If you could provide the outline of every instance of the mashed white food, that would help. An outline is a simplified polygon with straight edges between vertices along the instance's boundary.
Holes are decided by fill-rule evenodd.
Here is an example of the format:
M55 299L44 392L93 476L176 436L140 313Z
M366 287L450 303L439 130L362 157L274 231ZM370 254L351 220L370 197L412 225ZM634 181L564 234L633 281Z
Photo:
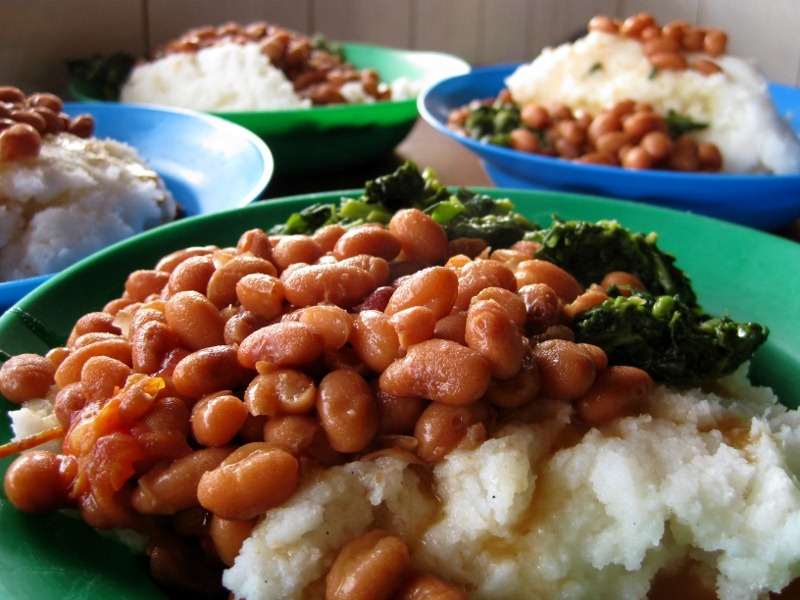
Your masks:
M24 160L0 162L0 281L4 281L53 273L112 243L175 218L177 209L175 201L159 176L137 154L130 146L113 140L85 139L66 133L45 136L39 156Z
M800 415L781 406L769 389L750 387L743 369L724 380L718 392L679 392L658 386L644 415L620 419L574 440L566 402L539 405L528 424L511 424L475 450L456 450L430 471L393 455L335 467L310 476L290 500L267 513L243 547L233 567L226 571L223 582L237 597L249 600L324 598L324 576L340 546L369 529L382 528L407 540L413 563L463 585L473 599L568 598L645 598L656 573L673 568L690 569L723 600L765 599L770 591L780 590L800 574Z
M157 104L207 111L229 111L268 110L305 107L310 106L310 101L299 97L295 92L292 84L282 71L270 63L269 58L261 52L258 44L220 44L191 53L176 53L136 66L122 89L120 98L123 102Z
M708 128L696 133L697 140L715 143L723 154L723 171L742 173L772 172L778 174L800 173L800 140L788 123L775 109L770 99L766 81L760 71L746 60L727 54L714 59L723 72L705 76L692 69L678 71L660 70L655 75L639 41L598 31L593 31L577 41L546 49L532 62L519 67L505 82L515 101L519 104L561 102L574 109L585 109L595 115L602 108L618 100L629 98L650 104L662 115L671 109L700 123L708 123Z

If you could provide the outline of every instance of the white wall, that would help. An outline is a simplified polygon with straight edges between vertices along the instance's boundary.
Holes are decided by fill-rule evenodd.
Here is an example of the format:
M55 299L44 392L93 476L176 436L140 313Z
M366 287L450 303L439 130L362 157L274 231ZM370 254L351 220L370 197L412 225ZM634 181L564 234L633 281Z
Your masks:
M474 65L530 60L545 46L559 43L581 31L591 17L599 13L622 17L641 11L651 12L661 22L682 18L700 26L720 27L728 32L730 52L755 60L771 80L794 85L800 84L800 2L794 0L581 0L0 0L0 85L18 85L27 92L50 91L66 95L68 77L64 60L122 51L139 55L193 26L266 20L309 34L320 33L333 40L373 42L399 47L447 51L461 56Z

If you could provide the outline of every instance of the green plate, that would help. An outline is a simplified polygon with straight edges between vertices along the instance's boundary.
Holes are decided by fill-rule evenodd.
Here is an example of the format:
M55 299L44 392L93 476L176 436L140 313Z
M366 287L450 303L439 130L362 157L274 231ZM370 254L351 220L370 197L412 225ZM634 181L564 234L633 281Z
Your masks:
M416 99L367 104L322 106L309 109L294 109L252 112L211 112L216 115L245 127L266 141L275 159L277 178L300 173L327 173L369 162L386 154L404 139L413 126L419 114ZM382 81L387 82L403 77L425 86L451 76L463 74L470 70L469 64L460 58L444 53L395 49L371 44L343 43L342 47L348 62L361 69L374 68ZM70 87L71 96L81 101L102 101L103 97L98 90L82 80L73 80Z
M542 192L484 189L490 196L511 198L523 214L546 226L554 213L563 218L593 220L613 218L634 231L659 232L659 247L677 256L677 263L692 279L703 307L714 315L726 312L739 321L757 321L771 328L770 340L755 355L751 368L754 381L773 386L787 406L796 407L800 404L800 345L800 280L795 273L800 261L800 244L732 224L662 208L586 196ZM336 202L342 196L359 196L361 189L343 192L311 195L253 204L247 207L188 219L131 238L93 256L53 277L0 317L0 350L10 355L26 352L42 353L65 340L75 320L84 313L100 309L105 302L119 295L128 272L138 268L151 268L162 255L187 246L208 244L227 245L235 243L241 232L254 227L268 228L312 201ZM152 600L165 597L150 580L145 560L68 516L60 514L38 517L23 515L10 506L4 494L0 493L0 594L4 600L105 600L112 598ZM0 443L8 440L11 429L4 420L0 429ZM6 412L12 406L0 397L0 410ZM0 462L0 471L4 472L11 459Z

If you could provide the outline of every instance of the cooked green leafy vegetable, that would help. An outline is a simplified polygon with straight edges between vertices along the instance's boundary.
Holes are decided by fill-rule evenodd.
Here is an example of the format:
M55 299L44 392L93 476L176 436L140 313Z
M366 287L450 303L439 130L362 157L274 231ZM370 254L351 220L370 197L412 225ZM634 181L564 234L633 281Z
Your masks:
M674 109L670 109L667 113L665 119L670 137L676 139L687 133L707 128L708 124L694 121L691 117L677 113Z
M428 214L444 228L450 240L461 237L480 237L495 247L507 246L521 239L526 232L534 231L538 227L513 209L514 205L508 200L496 200L487 195L473 192L463 188L451 192L437 180L434 171L427 169L421 172L413 162L407 161L393 173L366 182L364 194L358 198L342 198L338 205L333 203L316 203L291 216L286 223L275 226L269 232L273 234L307 234L324 225L337 223L347 228L367 222L388 223L393 213L403 208L416 208Z
M578 315L572 325L576 335L576 341L594 344L604 349L611 364L630 364L646 370L654 379L675 383L700 384L731 373L751 357L768 336L768 331L757 323L738 323L727 316L713 317L705 314L674 296L636 292L629 297L619 295Z
M658 249L656 234L633 233L614 221L567 221L554 217L550 227L542 229L518 213L510 199L497 199L462 188L451 192L440 183L430 169L420 172L414 163L408 161L394 172L366 183L363 195L357 198L342 198L339 203L314 204L291 216L286 223L272 228L272 234L307 234L326 224L338 223L348 227L367 222L388 223L395 210L413 207L424 211L445 228L449 238L476 237L484 239L494 248L506 247L521 239L539 242L542 246L536 253L536 258L553 262L568 271L585 287L601 281L609 271L625 271L636 275L649 290L626 297L615 286L608 290L611 299L578 315L571 324L577 340L597 345L605 350L611 363L636 365L648 371L655 379L676 383L701 383L731 372L748 359L767 338L767 329L755 323L739 323L726 316L713 317L703 313L689 279L675 264L675 257Z
M636 275L652 294L676 296L689 306L696 305L696 295L687 276L673 264L676 258L657 249L657 235L653 233L647 235L630 232L615 221L588 222L584 221L563 221L555 217L551 227L527 234L525 238L539 242L544 246L537 253L537 257L557 264L573 275L584 287L601 281L606 274L612 271L625 271Z
M71 76L86 83L108 100L118 100L121 89L128 77L135 64L135 58L127 53L118 52L106 57L96 54L88 58L67 61L67 67Z

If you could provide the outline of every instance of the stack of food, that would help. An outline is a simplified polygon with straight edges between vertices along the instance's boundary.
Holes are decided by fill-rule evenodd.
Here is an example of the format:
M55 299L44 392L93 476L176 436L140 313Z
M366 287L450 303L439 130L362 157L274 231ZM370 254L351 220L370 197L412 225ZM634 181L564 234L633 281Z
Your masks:
M50 93L25 94L16 87L0 86L0 282L53 273L110 244L147 229L173 220L178 213L178 206L159 175L151 169L132 147L118 141L94 137L94 119L89 115L80 115L73 118L64 113L62 99Z
M644 597L677 589L716 593L722 598L755 598L786 587L800 570L800 494L795 483L800 421L767 389L750 386L745 375L749 358L768 336L763 326L704 314L686 275L656 245L656 236L631 233L614 222L556 222L543 229L520 216L511 204L464 190L452 193L409 163L396 173L368 182L363 197L309 207L273 230L249 229L233 247L199 246L173 252L151 268L130 273L122 296L78 320L66 343L44 356L24 354L7 361L0 373L0 392L20 406L17 450L55 437L55 449L24 452L6 472L5 491L16 507L36 514L71 507L96 528L133 530L143 537L154 575L165 584L201 596L247 598L396 598Z
M413 98L418 90L406 79L383 83L374 69L359 69L347 62L337 48L282 27L262 22L247 25L234 23L190 30L157 50L149 60L138 62L121 88L120 99L124 102L136 102L167 105L209 111L253 111L308 107L315 105L362 103Z

